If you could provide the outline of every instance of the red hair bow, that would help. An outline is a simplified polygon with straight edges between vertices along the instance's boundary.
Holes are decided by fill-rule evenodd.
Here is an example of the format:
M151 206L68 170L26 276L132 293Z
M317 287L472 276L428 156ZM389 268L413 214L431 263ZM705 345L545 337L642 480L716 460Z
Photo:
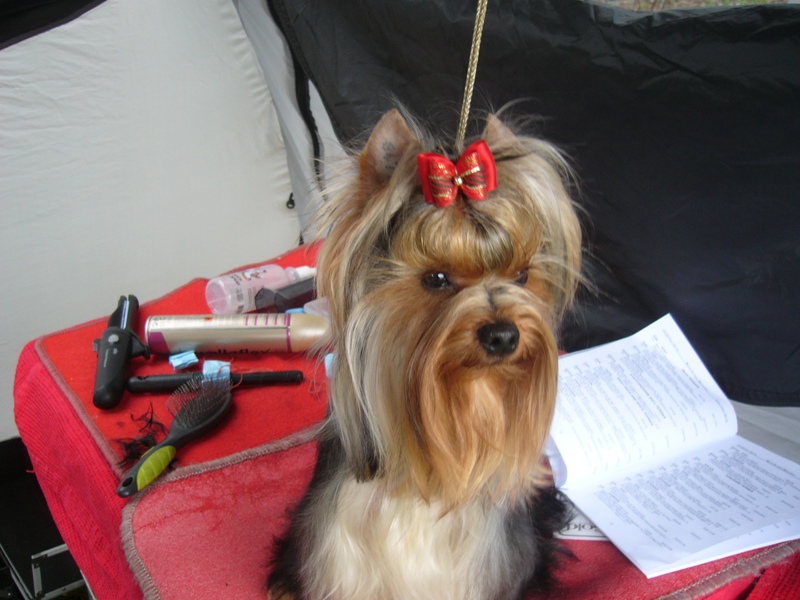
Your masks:
M496 189L496 171L494 158L486 142L482 140L469 145L454 165L447 157L434 153L423 153L418 155L418 169L426 202L435 204L441 208L448 206L456 199L459 190L470 200L485 200L489 192Z

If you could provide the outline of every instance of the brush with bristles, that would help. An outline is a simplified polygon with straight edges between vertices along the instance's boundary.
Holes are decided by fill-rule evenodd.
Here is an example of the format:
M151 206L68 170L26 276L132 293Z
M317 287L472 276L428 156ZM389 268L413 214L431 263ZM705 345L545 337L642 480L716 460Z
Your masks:
M172 461L180 447L206 433L218 424L231 406L231 391L230 378L213 376L200 379L192 379L173 392L166 403L174 418L168 435L164 440L146 452L129 472L123 478L117 490L117 494L122 497L128 497L141 490L157 478Z

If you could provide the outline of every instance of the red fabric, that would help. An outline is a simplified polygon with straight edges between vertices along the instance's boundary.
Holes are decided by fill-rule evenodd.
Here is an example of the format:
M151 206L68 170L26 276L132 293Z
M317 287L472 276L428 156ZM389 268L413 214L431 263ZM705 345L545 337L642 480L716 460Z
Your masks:
M610 542L582 541L569 540L567 544L577 559L565 561L557 573L561 585L545 598L549 600L580 600L590 598L594 600L640 600L661 598L719 600L739 600L747 597L746 593L766 566L780 561L788 555L798 556L800 544L792 542L742 554L647 580Z
M435 153L418 154L418 169L423 191L427 202L434 203L440 208L448 207L456 198L459 190L470 200L485 200L489 192L496 189L496 168L493 155L485 141L481 140L470 145L454 164L445 156Z
M121 547L119 531L120 515L125 502L115 494L119 479L95 440L65 396L64 389L54 380L37 351L39 344L32 342L23 349L18 365L14 391L16 421L22 438L29 452L34 470L54 519L66 544L99 599L138 600L143 596L128 567Z
M222 461L214 467L195 471L192 467L173 473L146 489L125 510L122 527L124 544L129 561L148 597L164 600L183 600L189 596L194 600L229 598L239 600L266 598L266 573L272 541L288 524L287 507L299 498L309 481L316 454L314 443L294 444L289 441L287 450L272 452L270 447L249 451Z
M743 577L727 585L723 588L705 597L704 600L744 600L748 598L749 592L754 584L754 579L751 575L747 577Z
M759 579L747 600L800 600L800 551L783 562L770 566Z
M147 596L167 600L181 600L191 591L192 600L211 600L223 597L242 599L263 598L272 541L288 525L287 512L301 496L310 478L316 456L315 445L298 436L214 462L176 471L150 487L125 509L122 529L127 556ZM713 600L736 600L749 588L764 565L791 551L784 546L753 552L648 580L609 542L569 540L565 543L576 558L565 560L557 572L559 583L552 592L534 600L648 600L658 598L703 598L711 591Z
M121 452L114 440L139 433L132 417L143 414L151 404L164 424L170 424L164 395L125 395L118 409L100 412L91 402L96 362L91 343L103 331L107 317L30 342L20 356L14 390L16 421L54 518L77 563L100 600L140 600L144 588L164 598L265 598L263 584L271 538L286 525L286 510L300 497L313 467L314 447L302 437L326 412L324 376L315 359L289 354L241 354L231 357L235 369L302 369L308 379L301 385L236 390L232 417L211 435L180 450L178 468L166 474L128 504L114 493L123 470L116 465ZM647 581L610 543L568 542L578 560L565 562L557 575L563 584L547 600L595 598L654 598L675 593L675 597L737 600L753 586L752 600L764 600L776 592L797 600L800 542L789 543ZM139 333L148 315L205 313L204 280L197 280L157 301L141 305ZM141 375L173 371L164 357L150 360L134 359L131 371ZM286 267L313 263L314 254L299 250L275 260ZM126 532L124 552L119 526ZM791 562L778 562L793 554ZM131 573L126 556L137 575Z

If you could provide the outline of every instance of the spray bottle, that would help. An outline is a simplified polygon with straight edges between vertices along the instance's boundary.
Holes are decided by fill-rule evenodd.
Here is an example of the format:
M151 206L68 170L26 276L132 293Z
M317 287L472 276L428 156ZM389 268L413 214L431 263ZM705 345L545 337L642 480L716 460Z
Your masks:
M264 288L275 290L280 289L298 281L312 277L315 273L315 269L307 266L285 268L275 264L267 264L238 272L218 276L208 281L205 293L207 303L212 314L239 314L256 310L255 295Z

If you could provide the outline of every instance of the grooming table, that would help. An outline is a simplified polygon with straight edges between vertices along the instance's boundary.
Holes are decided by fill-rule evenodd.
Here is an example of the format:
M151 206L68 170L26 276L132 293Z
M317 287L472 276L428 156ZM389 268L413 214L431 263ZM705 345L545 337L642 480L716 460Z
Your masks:
M303 384L235 389L232 413L217 430L180 450L174 467L130 500L119 499L115 491L126 468L118 465L122 455L119 439L140 435L140 417L152 410L157 419L168 426L171 418L165 406L166 395L134 395L127 392L117 408L103 412L91 404L97 358L91 347L106 327L107 316L30 342L20 356L14 390L17 425L58 528L94 593L101 600L175 599L264 599L271 540L287 525L287 510L300 497L310 478L316 454L313 433L326 412L325 374L317 358L298 354L239 353L220 357L231 362L234 371L300 369L306 374ZM601 598L649 599L662 597L760 600L800 598L800 541L786 543L648 580L608 542L570 540L565 542L576 558L564 560L556 575L561 583L547 598L570 600ZM137 330L141 335L146 317L158 314L207 314L204 296L205 280L197 280L140 307ZM129 374L144 375L173 372L165 356L133 360ZM314 253L302 247L273 261L286 267L313 263ZM110 310L118 297L109 297Z

